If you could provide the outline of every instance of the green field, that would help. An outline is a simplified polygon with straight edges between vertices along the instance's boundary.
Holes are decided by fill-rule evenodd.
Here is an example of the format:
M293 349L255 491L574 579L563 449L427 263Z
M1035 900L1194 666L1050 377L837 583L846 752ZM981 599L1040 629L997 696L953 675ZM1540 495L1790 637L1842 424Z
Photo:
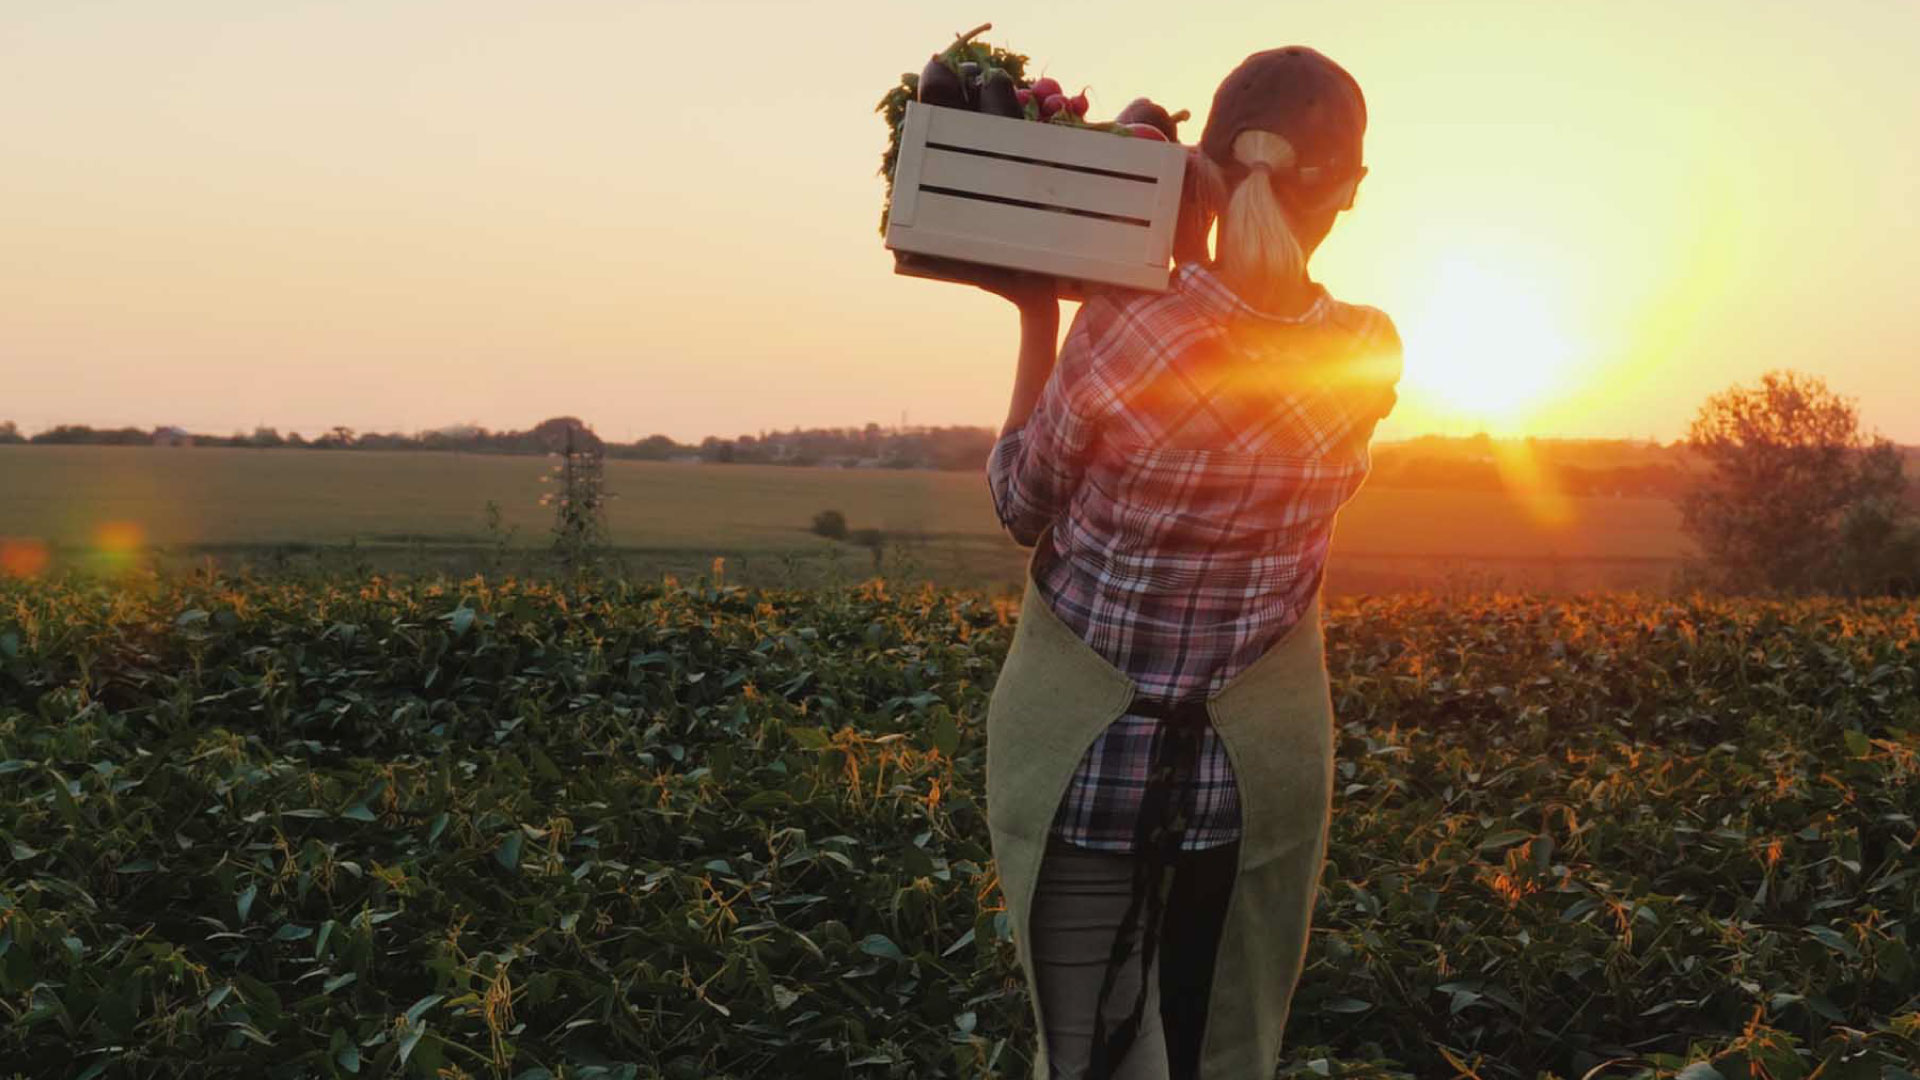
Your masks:
M413 452L0 446L0 537L46 540L61 559L87 560L109 523L131 524L164 559L217 558L287 568L483 570L528 565L548 538L549 512L538 504L545 458ZM1008 588L1021 577L1025 554L999 532L981 473L700 465L612 461L607 464L611 540L630 573L697 573L722 556L733 580L779 584L858 579L874 570L868 550L812 536L806 526L821 509L840 509L853 527L885 530L882 569L890 576L990 588ZM1672 504L1660 499L1571 499L1557 506L1506 494L1367 487L1342 515L1329 582L1334 592L1375 592L1417 587L1664 588L1686 548ZM500 507L504 537L488 533L487 503Z
M984 821L985 706L1011 636L1009 604L976 594L874 585L805 591L651 584L223 580L195 575L0 583L0 1076L94 1080L185 1077L545 1080L728 1080L760 1077L1025 1080L1035 1039ZM1920 1051L1920 607L1909 601L1769 603L1603 597L1336 599L1326 616L1337 757L1330 839L1306 962L1285 1026L1284 1080L1911 1080Z

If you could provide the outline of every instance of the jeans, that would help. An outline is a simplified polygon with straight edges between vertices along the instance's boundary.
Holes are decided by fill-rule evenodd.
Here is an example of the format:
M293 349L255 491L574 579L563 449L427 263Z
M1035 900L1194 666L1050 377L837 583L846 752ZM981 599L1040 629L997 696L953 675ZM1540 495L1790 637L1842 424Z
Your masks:
M1128 905L1136 854L1080 848L1050 836L1036 884L1031 916L1032 949L1041 1004L1050 1029L1043 1033L1052 1063L1051 1080L1100 1080L1088 1077L1095 1003L1116 931ZM1141 1030L1110 1080L1190 1080L1196 1074L1215 956L1238 861L1239 842L1202 850L1180 852L1171 872L1162 935L1155 959ZM1140 939L1144 928L1136 928L1129 962L1121 968L1107 1008L1109 1031L1130 1011L1141 986Z

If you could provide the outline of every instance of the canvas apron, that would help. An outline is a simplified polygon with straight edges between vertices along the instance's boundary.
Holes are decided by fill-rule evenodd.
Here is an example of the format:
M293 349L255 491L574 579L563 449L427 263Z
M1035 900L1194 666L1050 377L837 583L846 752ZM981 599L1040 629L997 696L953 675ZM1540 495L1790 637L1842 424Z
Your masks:
M1200 1055L1199 1080L1264 1080L1275 1072L1292 993L1303 965L1314 899L1328 839L1333 767L1333 721L1317 595L1293 630L1208 699L1208 714L1233 768L1243 817L1239 861L1221 931ZM1039 1038L1034 1061L1034 1080L1049 1080L1049 1059L1030 937L1032 903L1049 830L1074 772L1093 741L1126 711L1136 689L1131 679L1100 656L1054 614L1037 592L1030 566L1023 603L1010 651L992 695L987 718L987 814L991 843Z

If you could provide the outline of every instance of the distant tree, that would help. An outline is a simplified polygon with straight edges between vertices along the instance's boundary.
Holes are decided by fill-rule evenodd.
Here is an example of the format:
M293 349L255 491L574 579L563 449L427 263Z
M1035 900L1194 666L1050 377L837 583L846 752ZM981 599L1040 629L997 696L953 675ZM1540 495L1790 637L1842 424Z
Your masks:
M344 426L335 426L324 434L315 438L311 444L314 448L331 449L342 449L352 447L355 443L355 433L351 428Z
M149 445L152 440L152 433L143 429L128 427L113 429L95 429L85 425L72 425L62 424L36 434L28 441L38 444L69 445Z
M1866 451L1859 466L1864 494L1846 509L1840 521L1838 541L1833 553L1833 583L1843 592L1868 595L1891 594L1909 596L1920 594L1920 522L1903 496L1906 489L1903 454L1893 444L1880 440Z
M270 448L283 446L287 442L275 428L262 426L256 428L248 439L249 444L255 447Z
M1679 499L1683 528L1696 541L1709 563L1702 569L1708 581L1737 590L1807 591L1861 589L1870 567L1878 574L1905 526L1898 511L1905 482L1899 453L1883 439L1867 439L1859 430L1856 404L1833 393L1820 378L1788 370L1764 374L1758 387L1734 387L1707 400L1690 427L1686 443L1708 466L1705 476Z
M570 445L576 453L588 450L604 452L604 441L578 418L571 415L546 419L536 425L529 434L535 439L545 453L563 453Z
M830 539L843 540L848 539L848 525L844 514L836 509L828 509L815 514L810 531L816 534Z
M96 441L96 434L90 426L84 425L60 424L31 436L30 442L37 444L69 445L90 443Z
M19 432L15 422L11 421L0 422L0 444L19 444L27 441Z
M673 456L683 448L670 437L660 434L655 434L635 443L626 454L644 460L665 460Z

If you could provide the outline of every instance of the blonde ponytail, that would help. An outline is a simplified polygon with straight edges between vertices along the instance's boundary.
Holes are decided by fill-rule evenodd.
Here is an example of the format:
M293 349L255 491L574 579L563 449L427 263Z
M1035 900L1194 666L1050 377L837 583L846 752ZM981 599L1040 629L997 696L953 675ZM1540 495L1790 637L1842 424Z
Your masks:
M1277 286L1282 288L1304 277L1307 261L1285 212L1271 186L1272 170L1289 168L1295 163L1295 148L1282 136L1259 129L1241 132L1231 145L1234 159L1249 170L1230 194L1220 220L1216 259L1228 284L1244 296L1262 296ZM1220 167L1207 162L1217 174Z
M1209 237L1228 196L1227 183L1222 168L1198 147L1189 148L1179 216L1177 221L1173 251L1175 262L1210 262Z

